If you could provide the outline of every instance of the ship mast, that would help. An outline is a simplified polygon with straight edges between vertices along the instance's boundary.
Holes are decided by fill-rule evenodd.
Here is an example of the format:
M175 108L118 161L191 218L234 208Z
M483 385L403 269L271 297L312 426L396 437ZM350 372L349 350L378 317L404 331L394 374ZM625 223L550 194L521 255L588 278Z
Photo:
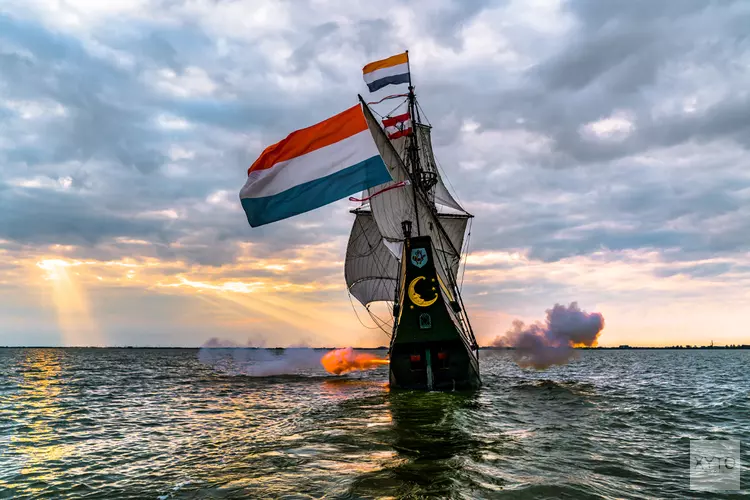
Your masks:
M432 171L429 167L422 165L420 160L417 128L416 124L421 124L420 116L413 84L411 80L411 72L409 66L408 107L409 115L413 125L407 148L407 156L413 179L416 185L415 187L423 193L428 202L429 206L433 212L436 210L432 196L430 196L430 190L438 183L437 173ZM416 199L415 201L415 217L417 221L418 236L419 234L419 219L416 210ZM408 50L407 51L407 65L409 65Z
M430 194L430 190L437 184L438 180L437 172L423 166L420 160L418 139L417 124L421 124L418 108L416 104L416 97L411 79L411 72L409 63L408 50L406 50L408 73L409 77L408 88L408 105L409 115L412 122L412 133L408 136L407 157L409 164L412 181L415 185L414 200L414 207L417 235L421 235L417 200L420 190L429 208L435 216L434 221L438 228L439 239L436 243L442 247L445 241L456 254L460 256L460 249L455 248L439 219L434 199ZM459 300L454 300L455 312L464 318L470 337L476 347L476 340L468 316L465 312L463 301L459 288L452 273L448 270L447 275L454 297Z
M406 50L407 66L408 76L409 80L408 85L408 109L410 118L412 121L412 132L409 137L409 144L407 149L407 153L412 174L412 179L417 182L415 188L419 188L419 180L420 164L418 151L418 147L415 129L416 117L414 112L415 108L415 98L414 87L412 83L410 65L409 61L408 50ZM414 195L414 207L417 236L421 235L419 218L417 197Z
M437 230L437 236L433 239L436 247L441 247L441 254L445 253L442 249L449 248L453 254L460 257L460 249L456 247L441 222L437 208L431 190L438 184L438 173L429 165L421 165L418 126L422 125L409 67L408 105L409 115L412 122L412 133L407 136L406 151L403 161L408 178L413 188L414 212L414 222L416 226L417 235L421 236L422 229L426 229L427 233ZM472 349L478 349L477 345L469 319L464 306L460 290L451 270L451 264L438 257L436 261L441 261L439 265L444 269L448 287L452 292L454 298L451 302L451 306L462 321L472 343ZM428 210L434 216L428 219L429 228L422 228L420 222L419 211L419 201L423 203L422 210ZM400 298L399 291L402 286L399 276L394 294L394 318L399 315ZM403 237L407 239L411 237L411 231L412 221L402 221ZM386 138L387 145L396 156L400 156L391 141ZM371 114L369 107L360 94L359 99L366 112ZM381 128L380 133L386 137L385 133ZM394 322L394 333L398 323ZM406 51L408 65L408 51Z
M438 182L437 173L421 164L418 141L417 124L421 124L414 88L411 79L411 72L409 64L408 50L406 50L409 79L408 94L408 105L409 115L412 122L412 133L408 136L407 155L411 177L415 190L414 202L415 220L417 227L417 235L421 235L417 200L420 191L429 208L435 216L435 223L438 227L442 241L443 237L456 254L460 256L460 249L455 248L437 216L437 209L430 191ZM453 289L457 292L457 286L453 279L449 277Z

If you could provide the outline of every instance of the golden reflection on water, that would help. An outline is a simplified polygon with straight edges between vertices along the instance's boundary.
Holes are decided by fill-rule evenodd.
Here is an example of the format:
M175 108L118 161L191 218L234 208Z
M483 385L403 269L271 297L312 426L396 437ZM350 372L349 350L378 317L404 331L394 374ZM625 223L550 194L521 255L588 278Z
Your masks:
M64 418L64 411L59 405L58 397L61 391L59 376L61 369L58 357L54 351L44 350L28 350L21 368L20 390L10 397L11 406L18 408L16 415L16 423L22 425L22 430L10 436L9 455L20 457L20 473L25 476L34 478L34 482L47 482L55 477L48 466L49 462L59 460L65 456L71 445L55 444L57 431L52 427ZM32 492L36 489L29 485L28 492Z

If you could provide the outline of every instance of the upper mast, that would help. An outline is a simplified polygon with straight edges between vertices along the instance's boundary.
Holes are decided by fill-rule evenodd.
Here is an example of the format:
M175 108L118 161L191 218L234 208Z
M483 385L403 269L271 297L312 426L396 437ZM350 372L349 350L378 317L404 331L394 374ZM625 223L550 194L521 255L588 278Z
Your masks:
M410 165L417 187L423 192L429 203L431 209L435 210L434 201L430 195L430 191L438 182L437 174L430 169L429 166L422 165L419 154L418 129L417 124L421 124L414 88L411 79L411 74L407 49L406 53L409 70L408 102L409 114L413 124L412 131L409 137L409 142L407 152Z
M443 238L460 258L460 249L455 248L437 216L437 207L429 191L438 183L438 174L428 167L424 168L420 161L417 124L421 124L419 113L416 103L416 97L412 81L408 51L406 50L408 74L408 101L409 115L412 122L412 132L409 137L407 153L411 169L412 178L415 183L415 190L421 192L431 211L436 215L434 223L438 226L439 241L435 242L440 246L444 245ZM454 301L454 311L464 318L472 341L476 346L476 340L468 316L465 312L460 290L451 272L446 272L450 287L458 301ZM417 201L418 195L415 191L414 200L415 217L417 226L417 235L421 234L417 209L418 205Z
M409 137L408 156L413 178L417 184L416 188L418 188L419 178L419 162L418 147L416 139L415 126L413 125L411 134ZM407 65L408 71L408 107L410 119L414 125L416 117L414 113L415 105L415 98L414 89L411 78L411 74L408 50L406 50ZM418 205L417 198L415 195L414 200L414 207L417 236L421 235L420 225L418 211Z

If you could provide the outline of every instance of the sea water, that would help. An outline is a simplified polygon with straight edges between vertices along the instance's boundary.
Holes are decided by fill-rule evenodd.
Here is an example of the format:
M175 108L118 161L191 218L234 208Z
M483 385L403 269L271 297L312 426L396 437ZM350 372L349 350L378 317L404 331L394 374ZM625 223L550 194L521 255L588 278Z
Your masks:
M586 350L570 364L540 372L517 368L507 351L481 351L482 389L468 393L434 393L388 390L386 366L358 374L331 376L313 362L289 367L290 374L251 376L268 370L226 369L237 362L236 350L224 364L196 349L0 349L0 498L130 498L139 499L220 498L732 498L750 493L750 350ZM691 439L725 439L742 441L742 492L689 490Z

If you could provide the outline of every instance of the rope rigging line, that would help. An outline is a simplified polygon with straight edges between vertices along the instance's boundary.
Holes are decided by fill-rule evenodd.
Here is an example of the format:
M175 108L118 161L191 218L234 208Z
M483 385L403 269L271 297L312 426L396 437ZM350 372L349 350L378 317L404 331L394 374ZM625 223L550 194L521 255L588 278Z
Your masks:
M432 210L427 212L434 218L437 225L436 246L436 262L442 269L449 286L458 297L455 298L462 308L455 318L460 326L460 332L463 339L469 341L474 345L476 341L469 319L466 313L461 295L461 290L465 274L465 263L460 288L457 282L458 269L461 264L461 248L457 248L440 221L437 211L432 204ZM389 195L373 204L379 208L385 209L390 208L392 214L397 214L402 218L415 220L417 225L417 234L422 234L419 228L422 217L417 217L417 201L432 203L429 196L421 198L423 194L415 183L411 192L415 206L409 203L408 196ZM399 156L410 178L414 174L415 162L420 161L419 155L400 154L393 141L386 140L392 151ZM415 107L410 106L411 118L416 123L421 114L427 120L427 124L431 125L418 101ZM454 191L455 189L436 158L432 155L432 161L435 167L443 176ZM426 134L418 134L416 126L413 141ZM380 223L393 224L395 219L391 218ZM456 275L452 273L452 264L458 265ZM401 103L387 114L392 113L405 103ZM432 220L428 217L423 220L429 224ZM427 226L425 234L432 232ZM472 217L464 209L463 211L468 217ZM464 242L468 250L469 240ZM378 116L383 117L380 113L375 112ZM402 146L406 150L406 143ZM367 306L368 313L372 313ZM368 105L368 110L373 111ZM471 228L468 237L470 239ZM431 159L427 158L428 164Z
M373 327L365 325L364 323L359 316L359 315L355 307L351 298L353 296L352 295L349 291L348 295L348 299L349 297L350 304L355 314L355 315L360 323L364 328L372 330L376 329L380 329L383 330L377 324Z
M432 127L431 123L425 113L423 109L417 100L415 98L415 102L419 112L420 112L420 116L424 116L425 119L427 123L430 127Z
M457 314L459 321L464 327L459 329L460 335L468 341L470 341L474 339L473 331L467 321L463 319L465 316L465 312L462 306L462 313ZM459 295L453 299L462 302L460 289L456 290L454 288L454 292ZM443 235L438 231L438 236L442 249L442 241ZM448 277L451 278L452 277L452 273L451 269L448 269ZM455 281L455 277L453 277L453 282L454 286L456 285ZM459 262L460 265L460 259Z
M381 114L377 111L371 107L370 106L370 111L379 117L381 120L389 116L396 110L406 103L408 99L405 99L405 100L401 102L394 108L390 111L384 115ZM399 95L395 96L399 98Z
M442 166L437 158L433 155L435 162L437 168L442 176L447 182L451 189L450 195L451 193L456 199L461 206L463 211L467 213L463 208L463 203L456 189L453 185L445 170Z
M369 306L365 308L373 321L378 327L382 331L389 337L391 336L390 332L384 328L388 326L387 321L382 319L370 310Z
M405 103L406 103L408 99L403 101L394 108L389 112L385 115L388 116L389 116L399 108Z
M366 311L375 324L375 326L368 326L362 321L352 300L352 294L348 290L348 297L352 308L359 322L364 328L372 330L379 329L385 333L390 337L390 333L384 329L382 325L387 325L386 321L380 318L371 311L370 311L369 307L365 306Z
M469 219L469 228L464 247L464 263L459 290L462 291L462 288L464 280L468 258L470 252L469 250L471 235L472 231L473 219Z
M367 244L370 249L370 254L367 254L373 256L376 263L379 268L378 270L383 277L387 277L387 270L384 265L380 260L376 252L377 245L372 244L367 236L366 232L360 219L360 222L359 220L360 228ZM354 219L357 220L357 218Z
M408 94L395 94L384 97L378 101L369 102L366 104L371 105L373 105L378 104L386 100L393 99L399 97L407 97L408 99Z

